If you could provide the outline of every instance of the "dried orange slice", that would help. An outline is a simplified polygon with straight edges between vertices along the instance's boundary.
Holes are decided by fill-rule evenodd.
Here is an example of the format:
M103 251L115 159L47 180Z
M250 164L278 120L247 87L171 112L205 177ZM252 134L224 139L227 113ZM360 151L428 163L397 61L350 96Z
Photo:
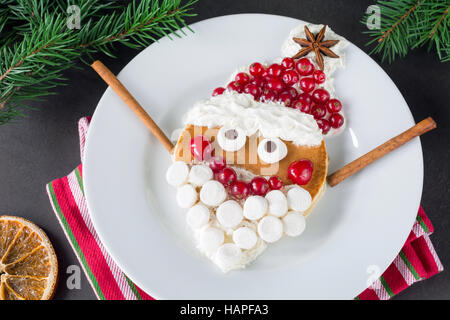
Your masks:
M11 216L0 216L0 298L2 300L46 300L51 299L54 293L58 274L58 262L53 247L44 231L33 223L23 218Z

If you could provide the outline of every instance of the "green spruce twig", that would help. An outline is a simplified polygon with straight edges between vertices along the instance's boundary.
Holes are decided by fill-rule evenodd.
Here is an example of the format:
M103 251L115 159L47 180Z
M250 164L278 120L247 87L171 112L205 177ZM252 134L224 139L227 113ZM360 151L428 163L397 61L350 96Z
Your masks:
M430 49L434 44L439 57L442 62L448 61L449 57L449 26L448 9L450 5L450 0L404 0L388 1L378 0L376 4L379 7L381 15L381 28L365 31L372 39L366 45L375 45L369 54L381 54L382 61L387 60L391 62L398 57L403 57L412 49L428 44ZM368 12L361 21L366 24L370 16Z
M122 44L137 49L143 48L165 35L173 34L180 36L177 31L185 32L181 29L186 26L184 18L195 15L191 13L193 5L197 0L189 0L182 3L181 0L134 0L126 4L119 4L115 1L81 0L77 1L55 0L0 0L0 18L7 13L7 19L0 23L0 100L0 124L6 123L22 115L23 108L28 107L31 100L38 100L53 93L52 88L65 83L62 73L68 69L74 67L77 61L85 56L89 59L92 54L99 52L112 56L115 44ZM67 27L67 5L76 4L80 7L81 21L81 28L72 30ZM3 40L5 35L13 40Z

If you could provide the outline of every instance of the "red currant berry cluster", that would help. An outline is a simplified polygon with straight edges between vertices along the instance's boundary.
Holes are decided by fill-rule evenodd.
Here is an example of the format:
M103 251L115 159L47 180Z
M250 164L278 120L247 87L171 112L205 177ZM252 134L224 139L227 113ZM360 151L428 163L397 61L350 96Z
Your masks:
M265 67L261 63L256 62L250 65L248 73L242 72L236 74L234 80L227 85L227 89L233 91L240 93L247 93L252 95L256 101L263 101L265 102L274 101L282 103L286 106L313 115L324 135L332 128L338 128L343 125L344 119L340 113L342 106L339 100L330 98L328 91L320 87L326 80L325 72L316 69L308 58L302 58L297 61L291 58L287 57L282 60L280 64L275 63ZM213 92L213 96L222 94L226 89L222 87L218 87Z
M233 197L239 200L247 198L250 194L263 196L270 190L278 190L283 187L283 183L278 176L272 176L267 180L263 177L258 176L254 178L248 183L237 179L237 173L233 168L227 167L225 159L219 156L214 156L209 161L209 166L214 173L217 180L225 186Z

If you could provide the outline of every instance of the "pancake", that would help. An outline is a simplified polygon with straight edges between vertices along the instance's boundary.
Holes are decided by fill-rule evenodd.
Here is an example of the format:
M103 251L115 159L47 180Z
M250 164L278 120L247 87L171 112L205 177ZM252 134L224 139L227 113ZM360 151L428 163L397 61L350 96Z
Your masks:
M311 180L305 185L300 186L309 192L313 200L313 205L304 214L309 213L313 206L319 199L326 187L326 180L328 164L328 157L324 140L317 146L310 146L296 145L292 142L282 140L287 147L288 152L286 156L276 164L267 164L260 160L254 147L264 138L256 135L252 137L248 137L244 147L240 150L236 152L227 152L221 149L216 140L217 134L220 128L211 128L189 124L185 127L180 136L174 149L174 161L182 161L188 164L193 164L197 162L190 153L190 140L195 136L202 135L208 138L213 144L216 156L221 156L225 158L228 164L244 169L255 175L271 176L275 175L279 176L285 187L294 184L288 177L288 167L293 162L302 159L309 159L313 164L313 174ZM251 149L255 150L252 152L248 151Z

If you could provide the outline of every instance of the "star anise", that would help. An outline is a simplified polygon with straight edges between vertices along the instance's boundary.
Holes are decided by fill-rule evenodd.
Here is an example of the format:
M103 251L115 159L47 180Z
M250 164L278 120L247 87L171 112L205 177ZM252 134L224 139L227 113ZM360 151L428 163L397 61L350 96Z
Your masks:
M304 26L305 32L307 39L299 38L294 37L293 40L297 43L303 47L297 54L291 58L297 59L306 55L310 52L314 51L316 56L316 60L321 70L325 69L324 68L324 62L322 54L332 58L340 58L331 50L329 48L337 44L340 40L328 40L322 41L324 37L325 31L327 26L325 25L316 36L312 34L306 25Z

